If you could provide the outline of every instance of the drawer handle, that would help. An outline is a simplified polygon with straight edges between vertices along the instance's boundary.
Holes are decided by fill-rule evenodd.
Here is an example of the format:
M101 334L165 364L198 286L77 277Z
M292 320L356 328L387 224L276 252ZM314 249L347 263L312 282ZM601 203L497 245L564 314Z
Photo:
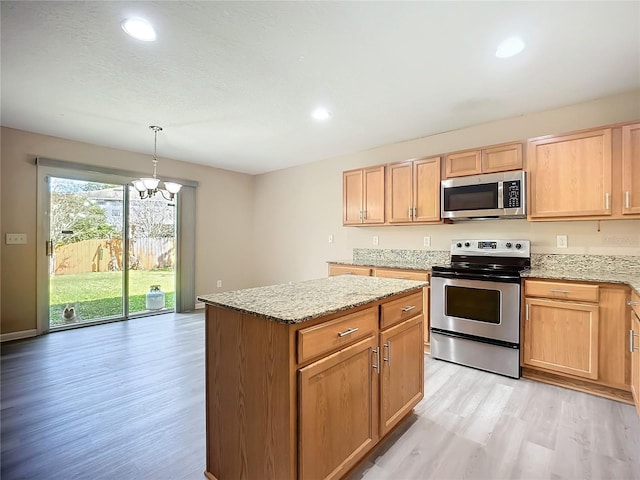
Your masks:
M630 353L633 353L635 349L636 350L640 350L640 347L634 347L634 337L640 337L640 335L634 333L632 329L630 329L629 332L629 349Z
M570 292L571 291L559 289L550 289L549 291L553 293L569 294Z
M387 356L385 359L383 356L383 361L387 362L388 365L391 366L391 344L389 339L383 346L387 348Z
M635 306L639 305L639 303L634 301L629 301L626 303L630 306Z
M338 337L343 337L351 334L359 330L359 328L355 327L357 328L348 328L347 330L338 333Z
M407 306L402 308L402 312L408 312L416 308L416 306L412 305L411 306Z
M400 276L395 276L391 278L398 279L406 279L406 277Z
M375 371L379 374L380 372L379 353L379 348L376 348L372 350L372 352L375 356L376 360L376 363L373 365L372 366Z

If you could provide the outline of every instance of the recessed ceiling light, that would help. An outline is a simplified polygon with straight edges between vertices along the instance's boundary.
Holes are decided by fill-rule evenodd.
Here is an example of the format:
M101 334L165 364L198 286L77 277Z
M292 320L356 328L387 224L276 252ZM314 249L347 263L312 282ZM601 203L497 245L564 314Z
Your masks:
M121 25L123 30L132 37L142 41L156 41L156 33L152 25L146 20L139 18L129 18L122 21Z
M521 52L525 47L525 43L520 37L514 36L508 38L501 43L498 47L495 54L499 58L507 58L515 55Z
M321 121L327 120L332 116L331 112L324 108L317 108L311 114L314 119Z

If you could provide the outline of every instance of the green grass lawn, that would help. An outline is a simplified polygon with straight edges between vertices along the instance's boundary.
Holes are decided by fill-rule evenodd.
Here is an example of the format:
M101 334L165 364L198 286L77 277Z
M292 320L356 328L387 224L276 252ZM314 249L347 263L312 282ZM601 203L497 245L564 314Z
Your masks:
M50 325L55 326L65 324L61 312L68 303L74 305L80 322L115 316L123 316L123 302L122 298L123 284L123 272L115 272L95 272L89 273L52 276L50 280ZM175 277L175 270L129 270L129 313L146 312L145 299L151 285L159 285L166 297L165 307L170 310L174 309Z

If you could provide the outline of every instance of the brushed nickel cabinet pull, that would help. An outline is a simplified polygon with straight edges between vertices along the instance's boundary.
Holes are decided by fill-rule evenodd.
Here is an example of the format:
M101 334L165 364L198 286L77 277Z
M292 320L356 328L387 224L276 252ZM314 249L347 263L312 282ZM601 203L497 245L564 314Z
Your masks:
M411 306L407 306L402 308L402 312L407 312L412 310L416 308L416 306L412 305Z
M391 343L389 339L384 345L387 349L387 356L385 359L383 356L383 361L387 362L390 367L391 363Z
M627 191L625 193L625 208L629 209L630 207L630 193L631 192Z
M553 293L558 293L567 294L571 293L567 290L557 289L550 289L549 291Z
M629 301L626 303L630 306L637 306L638 304L638 302L633 301Z
M413 210L413 219L415 220L417 217L417 207L414 207Z
M45 241L45 252L46 256L52 256L53 254L53 241L49 240L47 241Z
M366 219L367 219L367 210L364 210L363 213L363 220Z
M610 193L607 192L605 195L605 209L608 210L610 209Z
M412 209L410 206L408 209L408 218L411 219L412 217Z
M640 347L635 347L634 344L634 337L640 337L640 335L634 333L632 329L630 329L629 332L629 349L630 353L633 353L635 349L636 350L640 350Z
M380 373L379 354L379 348L376 348L372 350L373 355L374 354L376 361L377 362L373 365L372 366L375 371L379 374Z
M529 304L526 304L525 316L525 320L528 321L529 319Z
M347 330L338 333L338 337L343 337L351 334L359 330L359 328L348 328Z

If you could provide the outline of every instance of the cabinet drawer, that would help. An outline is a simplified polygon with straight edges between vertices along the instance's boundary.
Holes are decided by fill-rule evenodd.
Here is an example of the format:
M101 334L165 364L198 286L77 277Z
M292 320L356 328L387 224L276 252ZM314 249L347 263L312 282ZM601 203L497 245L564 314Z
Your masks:
M630 304L633 310L639 318L640 316L640 296L633 291L632 290L631 295Z
M529 297L543 297L564 300L573 300L591 302L599 302L599 289L598 285L579 284L575 283L557 282L527 280L525 283L525 295Z
M423 281L429 281L429 272L421 272L406 270L396 269L398 270L386 269L375 269L374 275L377 277L391 278L412 280Z
M402 321L423 313L423 292L421 289L419 292L405 296L399 299L388 302L381 305L381 313L380 328L383 329Z
M355 340L367 337L377 332L377 307L371 307L364 310L338 318L334 320L307 328L298 331L298 349L297 354L298 364L340 348L351 343Z
M345 274L366 276L370 276L372 270L368 267L359 266L341 265L335 265L331 264L333 265L329 265L329 276L343 275Z

